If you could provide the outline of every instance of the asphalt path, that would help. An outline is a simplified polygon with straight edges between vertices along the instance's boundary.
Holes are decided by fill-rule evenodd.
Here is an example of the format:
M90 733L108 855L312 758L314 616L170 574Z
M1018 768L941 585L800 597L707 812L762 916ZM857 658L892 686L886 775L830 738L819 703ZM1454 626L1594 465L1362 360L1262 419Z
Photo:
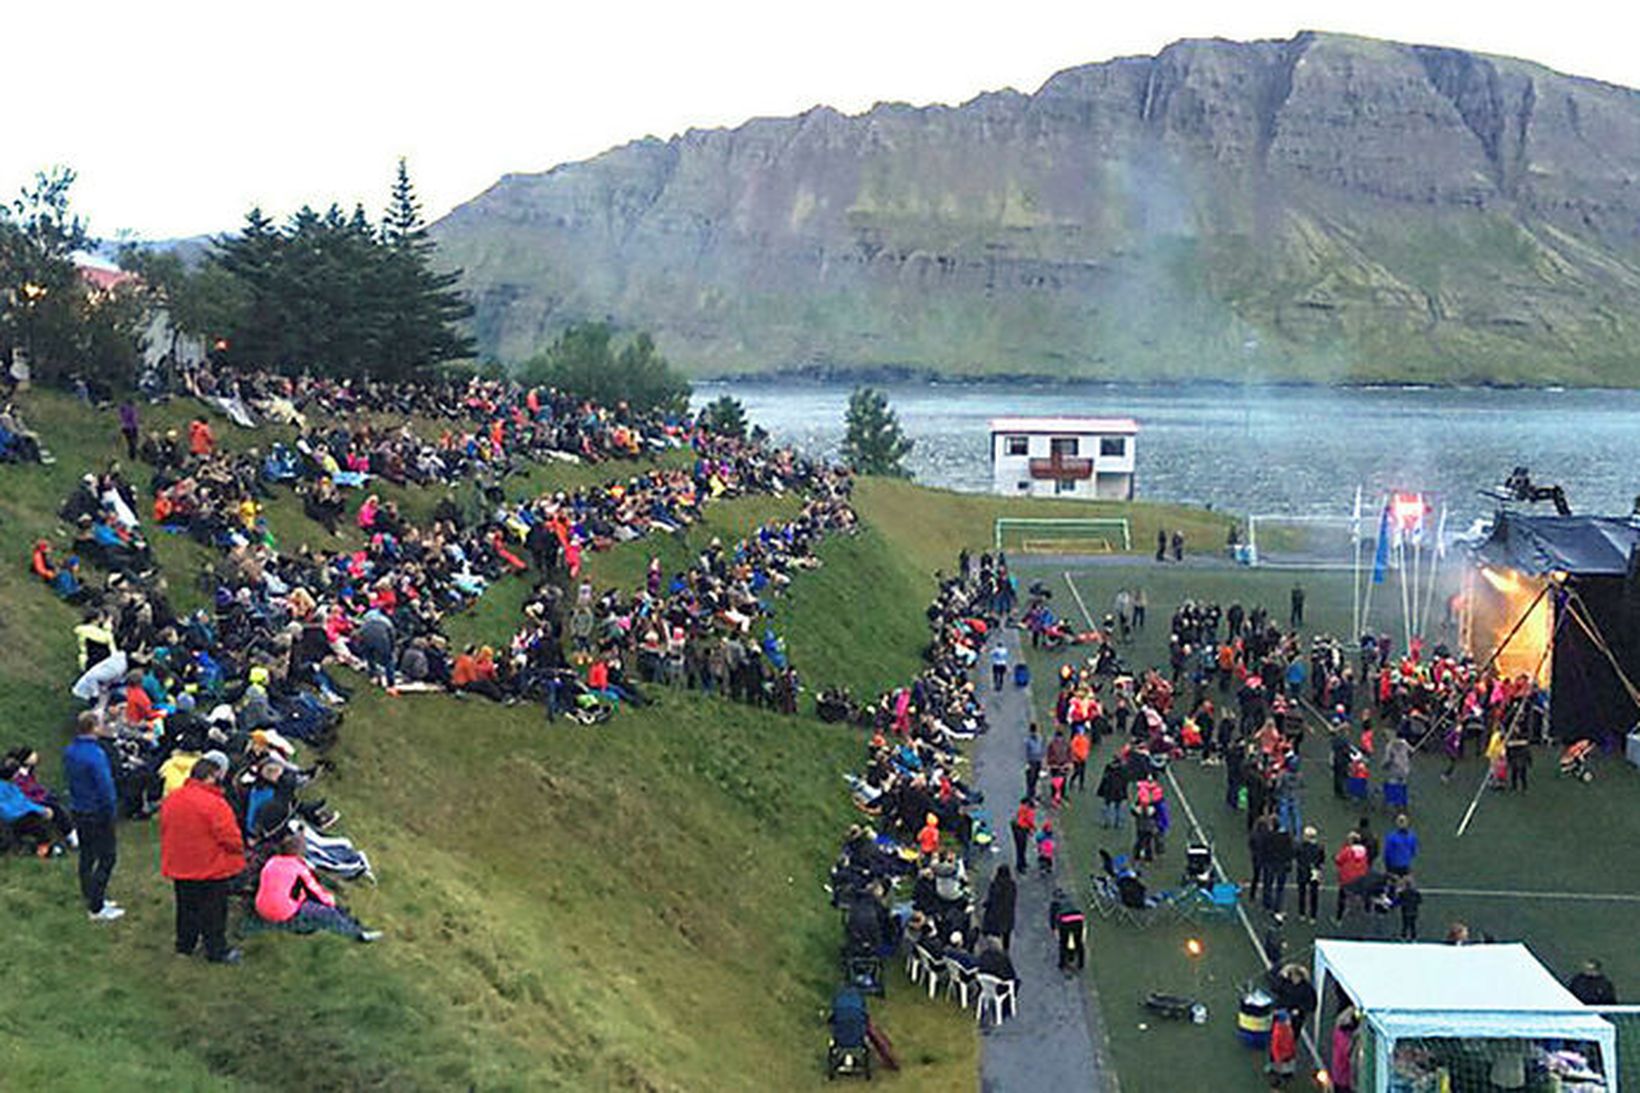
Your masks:
M1048 927L1047 910L1055 880L1036 874L1034 844L1029 855L1033 872L1019 879L1016 919L1010 954L1021 980L1018 1014L998 1027L987 1026L982 1036L981 1093L1025 1093L1037 1091L1117 1091L1116 1073L1110 1068L1096 999L1085 975L1065 975L1057 969L1057 942ZM1012 864L1013 850L1010 823L1024 788L1023 743L1032 714L1029 689L1014 686L1012 667L1022 656L1018 631L1008 628L997 638L1006 643L1010 654L1009 676L1000 692L992 689L988 648L975 672L984 691L989 730L972 745L975 781L984 794L996 837L984 883L996 864ZM1058 883L1072 894L1079 888L1061 857ZM1089 961L1098 960L1098 940L1090 926ZM1049 799L1046 776L1038 787L1039 798ZM1041 806L1038 818L1050 815L1052 810Z

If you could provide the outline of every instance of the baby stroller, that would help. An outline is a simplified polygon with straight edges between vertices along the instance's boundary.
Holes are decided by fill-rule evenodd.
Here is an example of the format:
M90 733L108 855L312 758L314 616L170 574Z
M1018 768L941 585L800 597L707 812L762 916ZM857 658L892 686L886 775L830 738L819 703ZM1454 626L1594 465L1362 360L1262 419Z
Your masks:
M1212 850L1209 845L1199 842L1193 842L1186 847L1184 876L1182 883L1202 888L1210 888L1215 881L1212 859Z
M1593 782L1594 777L1591 761L1596 749L1595 741L1588 739L1583 739L1570 744L1561 754L1559 760L1559 774L1573 777L1585 783Z
M834 996L828 1021L831 1030L827 1053L827 1079L832 1080L841 1075L851 1077L860 1076L869 1081L872 1076L871 1048L868 1039L869 1022L865 997L857 988L847 986L839 989Z

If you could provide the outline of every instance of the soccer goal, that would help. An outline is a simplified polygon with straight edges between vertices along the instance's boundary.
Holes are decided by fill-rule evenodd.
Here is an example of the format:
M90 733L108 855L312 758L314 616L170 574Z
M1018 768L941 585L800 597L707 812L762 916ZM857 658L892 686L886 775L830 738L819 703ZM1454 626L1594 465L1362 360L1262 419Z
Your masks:
M1127 518L996 518L994 529L995 548L1000 552L1055 554L1096 554L1131 551L1131 529Z
M1351 569L1356 547L1357 522L1349 515L1321 515L1255 514L1248 517L1246 530L1247 562L1262 566L1300 566L1304 568ZM1363 536L1363 549L1371 554L1374 536Z

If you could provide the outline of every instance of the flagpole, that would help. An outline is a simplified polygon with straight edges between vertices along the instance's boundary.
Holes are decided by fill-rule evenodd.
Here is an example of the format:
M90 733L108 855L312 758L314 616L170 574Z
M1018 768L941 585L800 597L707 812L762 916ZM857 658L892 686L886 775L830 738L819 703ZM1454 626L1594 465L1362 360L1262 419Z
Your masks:
M1380 559L1387 567L1389 546L1386 508L1389 496L1385 495L1379 506L1380 514L1378 538L1375 542L1375 554L1373 578L1364 591L1361 624L1363 631L1370 625L1370 608L1374 587L1382 581ZM1357 639L1362 635L1358 634Z
M1359 482L1355 494L1352 525L1353 551L1352 578L1352 629L1350 638L1351 644L1358 643L1361 635L1361 621L1362 609L1360 583L1362 486Z
M1400 586L1403 609L1404 650L1410 652L1411 644L1411 622L1408 596L1405 539L1403 534L1396 547L1398 566L1400 573Z
M1411 606L1410 629L1412 634L1422 636L1423 632L1419 612L1420 596L1422 587L1421 582L1422 533L1420 529L1418 538L1414 539L1411 590Z
M1434 600L1439 582L1440 564L1443 554L1444 532L1447 510L1443 503L1436 525L1436 535L1432 550L1432 558L1423 614L1424 629L1429 629L1429 619L1432 613Z

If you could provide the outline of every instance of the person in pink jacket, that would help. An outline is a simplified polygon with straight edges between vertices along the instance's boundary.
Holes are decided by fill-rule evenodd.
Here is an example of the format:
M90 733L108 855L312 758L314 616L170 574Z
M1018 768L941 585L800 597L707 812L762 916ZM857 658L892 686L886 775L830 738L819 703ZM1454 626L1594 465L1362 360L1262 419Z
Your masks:
M255 902L257 915L267 922L280 925L290 924L300 931L328 930L362 942L373 942L383 936L381 931L366 928L337 904L334 896L321 884L304 858L304 838L299 833L286 836L278 851L261 868Z

